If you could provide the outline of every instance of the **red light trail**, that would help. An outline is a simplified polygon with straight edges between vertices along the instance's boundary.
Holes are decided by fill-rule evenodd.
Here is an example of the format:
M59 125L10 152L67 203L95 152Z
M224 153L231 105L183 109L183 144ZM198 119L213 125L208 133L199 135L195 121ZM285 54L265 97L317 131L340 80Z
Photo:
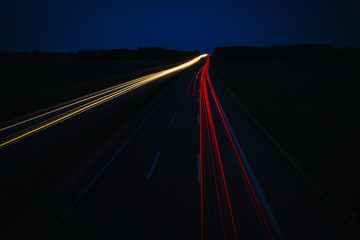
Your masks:
M206 78L207 70L209 63L209 59L208 59L201 76L200 89L200 116L201 114L200 123L201 134L200 138L202 139L206 138L208 140L205 142L201 142L200 152L202 173L203 173L204 169L204 164L209 164L209 160L213 165L217 165L217 168L213 168L214 175L213 175L216 188L216 192L217 196L221 222L223 235L225 239L227 233L224 224L225 218L230 219L232 231L228 234L236 239L237 239L237 234L229 195L224 172L217 139L216 136L213 118L210 107L209 98L208 92L206 86ZM202 240L204 237L204 204L205 206L204 197L204 180L203 175L205 174L201 174L201 178L202 212ZM218 180L223 190L225 196L226 206L221 207L221 202L217 182ZM221 179L216 179L215 170L221 169L217 172ZM227 216L223 216L224 211L222 209L226 210ZM208 131L204 131L205 128ZM203 161L206 160L206 163Z
M188 87L187 90L186 96L188 96L189 91L191 88L193 80L194 80L193 88L192 97L193 97L195 92L196 82L197 79L199 74L204 67L203 67L195 74L194 75L190 82Z
M237 239L237 230L232 209L220 152L214 124L213 113L211 112L210 101L211 99L221 119L221 125L225 130L227 138L231 144L230 145L237 160L237 164L251 201L259 220L261 226L267 239L275 239L273 232L274 229L279 240L284 238L280 229L273 215L252 171L231 127L226 115L217 96L209 76L209 56L205 65L199 71L195 78L194 87L195 90L196 79L198 74L202 70L200 82L200 99L199 103L200 121L200 157L201 201L201 235L203 240L209 229L216 225L216 220L210 220L204 216L209 216L215 213L209 213L206 211L215 211L210 208L209 197L212 191L211 186L215 186L217 205L219 213L214 215L220 218L222 234L223 238L233 238ZM209 172L205 171L209 168ZM189 87L191 87L191 81Z

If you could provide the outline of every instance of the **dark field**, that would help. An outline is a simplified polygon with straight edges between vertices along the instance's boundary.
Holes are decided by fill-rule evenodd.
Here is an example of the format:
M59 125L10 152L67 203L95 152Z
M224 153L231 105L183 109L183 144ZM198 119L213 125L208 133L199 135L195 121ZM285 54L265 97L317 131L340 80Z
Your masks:
M174 64L182 61L178 60L79 60L39 59L41 60L10 60L0 61L1 82L0 95L0 110L1 108L0 122L7 121L41 109L97 91L138 77L168 68Z
M218 61L214 60L215 72L236 97L264 127L309 174L314 181L333 199L350 219L355 210L359 215L360 207L360 200L359 147L359 121L360 111L358 106L360 85L360 62L302 60L274 61Z

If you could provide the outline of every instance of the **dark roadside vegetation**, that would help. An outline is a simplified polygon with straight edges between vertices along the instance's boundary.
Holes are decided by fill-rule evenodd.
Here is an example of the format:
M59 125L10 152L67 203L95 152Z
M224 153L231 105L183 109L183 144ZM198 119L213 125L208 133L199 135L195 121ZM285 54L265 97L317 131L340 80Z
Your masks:
M12 53L0 52L0 70L1 74L0 103L1 114L0 115L0 122L5 122L10 120L90 93L148 74L168 68L175 64L182 62L200 54L197 50L192 52L169 50L155 47L151 48L140 48L133 50L124 49L110 50L79 51L76 53L49 53L36 50L32 52L22 52Z
M359 139L360 95L360 48L354 49L347 47L341 50L329 45L307 45L264 47L219 47L214 49L213 64L215 72L233 94L295 160L336 204L349 220L355 220L355 226L360 227L360 209ZM345 237L347 233L341 232L336 235Z

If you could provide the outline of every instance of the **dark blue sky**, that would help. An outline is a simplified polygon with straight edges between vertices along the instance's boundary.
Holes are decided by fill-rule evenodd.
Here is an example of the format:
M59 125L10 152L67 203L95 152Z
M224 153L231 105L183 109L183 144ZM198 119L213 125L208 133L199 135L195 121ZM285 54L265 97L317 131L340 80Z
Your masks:
M346 45L360 47L360 1L348 0L277 0L273 1L259 0L187 1L157 1L133 0L128 2L109 0L25 0L6 0L0 2L0 25L1 29L0 46L0 51L31 51L36 48L45 51L58 51L62 52L75 51L82 49L97 49L132 48L157 46L170 49L187 50L197 49L203 52L211 52L215 46L246 45L257 46L282 45L301 43L319 43L332 44L340 48Z

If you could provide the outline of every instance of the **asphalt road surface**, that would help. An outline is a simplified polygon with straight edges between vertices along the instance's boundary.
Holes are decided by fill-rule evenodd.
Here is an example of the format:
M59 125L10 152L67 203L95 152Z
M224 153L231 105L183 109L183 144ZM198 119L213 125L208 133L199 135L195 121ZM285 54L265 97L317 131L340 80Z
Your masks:
M64 173L60 180L44 193L39 193L41 201L30 204L28 208L17 207L18 214L5 214L2 220L7 228L2 230L6 238L43 239L316 239L332 239L330 230L316 210L282 167L211 73L209 58L203 58L200 62L165 80L171 83L142 107L134 116L105 142L92 149L69 170ZM28 165L37 156L61 139L66 139L104 119L126 102L131 102L149 89L150 85L128 95L120 97L26 138L0 150L2 162L1 178L7 180L18 169ZM5 206L13 199L7 191L2 206L3 212L13 210Z

